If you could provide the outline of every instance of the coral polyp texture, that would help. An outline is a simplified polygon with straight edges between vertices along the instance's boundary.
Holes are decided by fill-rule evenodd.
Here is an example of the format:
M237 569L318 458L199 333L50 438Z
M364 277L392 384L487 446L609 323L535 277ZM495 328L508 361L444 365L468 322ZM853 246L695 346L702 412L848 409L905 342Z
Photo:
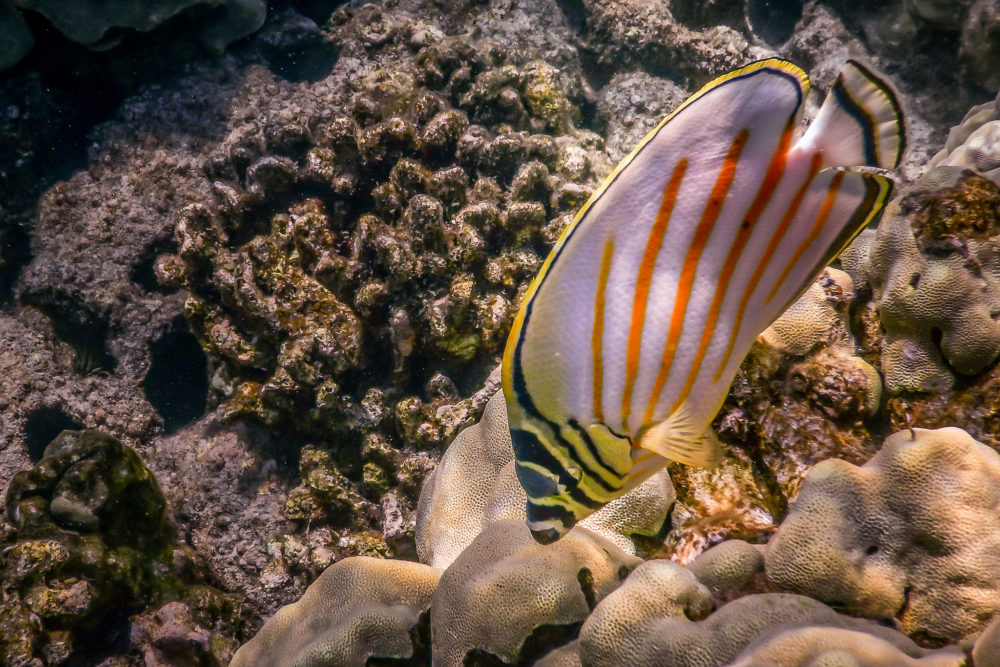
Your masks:
M364 432L382 428L394 439L425 448L443 446L455 433L450 421L435 427L432 378L442 372L438 386L451 387L448 377L461 378L465 390L482 380L496 362L521 291L575 208L580 206L609 167L597 135L573 128L578 84L548 64L504 65L501 50L478 50L458 40L443 40L337 91L318 86L305 98L262 72L247 84L275 92L260 108L237 116L218 153L208 161L217 200L183 210L176 228L178 254L159 258L159 276L190 291L186 315L211 356L222 363L215 382L228 398L224 408L229 415L249 415L309 437L358 441Z
M861 468L836 459L821 462L808 473L792 510L766 548L767 579L779 588L805 594L861 617L898 619L902 631L926 644L944 644L974 635L1000 608L1000 513L1000 455L959 429L917 430L899 432L889 437L880 451Z
M230 663L231 667L252 667L258 665L317 667L332 665L366 665L371 660L394 664L421 664L426 662L426 626L422 635L418 627L421 615L429 608L442 571L417 563L361 557L354 557L340 561L326 570L310 587L300 600L279 610L250 642L240 648Z
M583 527L576 528L565 537L549 547L538 545L531 536L524 520L503 520L492 524L471 543L443 574L431 606L431 644L435 665L461 665L475 659L490 659L508 664L528 664L553 646L572 639L595 605L615 589L641 560L620 550L612 543Z

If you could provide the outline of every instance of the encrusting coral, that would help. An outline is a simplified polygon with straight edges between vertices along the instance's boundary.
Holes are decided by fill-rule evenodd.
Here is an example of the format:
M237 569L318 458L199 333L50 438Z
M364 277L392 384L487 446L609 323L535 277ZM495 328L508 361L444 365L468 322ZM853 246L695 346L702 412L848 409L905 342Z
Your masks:
M229 667L251 667L257 665L316 667L331 665L366 665L370 659L398 664L426 664L426 627L422 635L418 627L421 615L428 609L442 571L418 563L362 557L353 557L338 562L326 570L309 588L300 600L279 610L250 642L241 647Z
M916 657L924 654L923 650L899 632L864 620L841 615L816 600L797 595L777 593L749 595L728 603L713 612L708 591L688 572L676 564L662 561L649 561L633 572L624 584L597 607L581 628L579 646L581 662L588 665L628 665L643 666L668 665L680 667L720 666L729 664L752 642L781 629L819 627L823 633L837 627L852 630L869 639L877 638L904 654Z
M1000 455L956 427L933 430L917 429L898 432L888 438L880 451L861 468L834 458L820 463L808 473L792 510L768 545L765 559L768 580L778 588L804 594L859 616L897 619L903 632L927 645L941 645L974 635L1000 608L1000 514Z

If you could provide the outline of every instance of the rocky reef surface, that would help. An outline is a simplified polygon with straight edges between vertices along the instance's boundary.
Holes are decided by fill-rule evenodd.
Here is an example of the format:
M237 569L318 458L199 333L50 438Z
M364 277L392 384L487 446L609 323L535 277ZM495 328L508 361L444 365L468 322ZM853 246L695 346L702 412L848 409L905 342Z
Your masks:
M1000 229L1000 114L994 97L999 9L994 2L794 3L500 0L441 3L427 0L305 1L264 3L120 3L130 11L101 15L103 3L82 3L73 35L55 3L0 2L4 64L26 55L24 20L37 41L32 52L0 75L0 373L0 479L6 487L0 651L8 664L223 664L260 629L233 664L446 664L797 664L850 657L865 664L986 664L999 639L996 549L998 381L1000 275L994 249ZM894 204L754 345L715 424L727 455L710 471L672 466L547 550L534 544L527 532L494 370L522 293L562 229L607 173L659 119L710 78L747 61L772 55L790 58L808 70L816 88L806 103L813 110L846 57L865 58L898 83L911 138ZM329 609L330 596L355 602Z

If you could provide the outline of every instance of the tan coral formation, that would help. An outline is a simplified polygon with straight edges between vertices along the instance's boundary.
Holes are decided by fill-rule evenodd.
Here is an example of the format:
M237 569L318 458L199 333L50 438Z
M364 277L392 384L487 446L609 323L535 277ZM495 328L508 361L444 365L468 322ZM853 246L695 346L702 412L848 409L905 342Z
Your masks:
M597 603L611 593L641 560L618 549L614 544L579 525L554 544L543 546L535 542L523 519L499 521L491 525L472 542L443 574L431 605L431 637L434 665L461 665L474 656L501 660L509 664L529 664L534 651L550 648L561 639L569 641Z
M229 667L249 667L257 665L311 667L334 665L348 667L365 665L371 657L400 660L415 657L415 647L409 631L418 624L420 614L428 608L441 574L439 570L417 563L361 557L354 557L340 561L326 570L308 589L300 600L279 610L252 640L239 649Z
M976 375L990 366L1000 354L1000 196L1000 100L973 107L960 124L951 130L944 148L929 162L927 171L888 207L876 232L865 230L841 259L856 282L871 288L871 305L886 333L881 344L881 366L889 393L949 390L956 375Z
M727 604L703 619L708 592L684 569L677 565L672 577L661 577L658 586L645 576L642 568L637 568L635 582L631 578L597 607L581 629L579 646L582 664L598 666L628 665L635 667L669 665L673 667L718 667L729 664L749 644L780 629L818 627L824 632L834 628L849 629L886 642L905 655L919 657L925 652L900 632L863 620L841 615L818 601L798 595L775 593L745 596ZM692 581L703 593L699 595L692 586ZM639 602L644 599L652 600L653 604ZM687 585L678 585L678 580L684 580ZM664 573L668 568L658 566Z
M818 627L807 627L784 631L757 643L743 651L729 667L753 667L763 665L771 667L798 667L802 666L843 667L959 667L965 664L965 655L958 649L916 657L907 654L891 643L863 632L840 628Z
M839 460L822 461L809 472L793 508L770 543L766 555L766 574L773 585L815 598L859 616L898 619L903 632L927 645L943 645L975 634L1000 608L1000 500L1000 455L958 428L904 430L889 437L878 454L861 468Z
M448 567L469 544L491 523L505 519L525 519L526 496L516 477L513 452L507 420L506 406L502 392L497 392L489 401L479 422L460 433L449 447L421 491L416 520L416 543L419 560L435 567ZM583 526L611 541L626 552L635 553L637 549L630 539L631 535L654 536L662 529L674 501L674 491L664 470L648 480L628 494L608 504L581 522Z

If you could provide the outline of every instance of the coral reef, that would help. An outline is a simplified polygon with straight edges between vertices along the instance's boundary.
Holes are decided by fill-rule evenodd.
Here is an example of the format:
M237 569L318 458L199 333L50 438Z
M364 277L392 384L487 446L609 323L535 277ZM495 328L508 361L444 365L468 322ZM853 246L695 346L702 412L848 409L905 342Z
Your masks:
M699 586L693 576L674 563L664 563L662 567L649 567L660 561L649 561L635 571L636 576L646 568L650 571L632 582L632 574L622 586L597 607L581 629L579 646L582 663L597 665L675 665L679 667L730 664L753 641L789 628L812 628L824 634L831 629L850 630L881 642L902 654L917 657L924 654L923 650L901 633L874 623L841 615L816 600L798 595L775 593L744 596L712 612L707 592Z
M1000 186L977 173L954 166L939 165L928 172L888 209L876 233L869 232L856 244L863 261L853 260L859 278L871 291L871 303L885 332L881 345L881 364L887 388L891 393L948 390L955 380L955 374L974 375L988 368L1000 353L1000 268L995 259L1000 223ZM956 300L956 292L966 296Z
M58 521L94 522L85 510L61 500L39 516L60 530L36 539L5 526L1 634L24 663L174 664L223 662L275 609L299 597L325 568L357 554L412 558L415 537L420 557L454 567L474 543L521 522L523 502L510 465L470 466L453 446L425 492L434 511L419 522L415 496L446 445L477 420L496 385L473 394L494 366L520 294L558 234L608 169L692 89L731 65L777 52L808 68L820 97L847 56L866 58L899 84L912 140L901 174L913 180L964 109L982 101L995 73L994 0L959 3L955 15L941 16L932 1L858 5L832 0L786 4L798 20L793 29L765 3L620 0L613 2L385 0L353 3L272 2L264 29L210 61L198 44L219 47L239 18L230 8L262 9L263 3L177 0L143 6L185 8L150 25L124 11L107 21L109 3L81 2L72 11L103 10L73 24L110 51L90 52L28 16L39 46L0 82L0 303L0 480L43 459L45 446L61 429L99 428L127 444L156 475L182 548L168 525L156 548L131 555L126 569L83 571L59 549L74 537ZM703 621L670 618L688 629L740 617L740 599L774 590L762 575L760 546L785 516L809 466L833 455L858 465L874 454L887 426L960 424L981 442L1000 447L1000 379L985 336L958 342L974 349L967 367L940 356L947 392L894 396L879 413L883 341L875 308L856 308L872 291L867 247L860 243L850 282L832 270L757 344L715 426L729 455L715 471L671 470L677 503L663 474L634 503L613 507L581 542L636 563L630 553L676 557L710 595ZM930 224L923 237L934 249L923 279L946 265L970 285L970 301L992 314L974 279L977 263L991 292L992 185L963 174L960 181L922 181L928 196L909 200ZM542 664L582 664L576 629L591 612L590 582L556 566L573 611L555 625L526 623L473 661L540 657ZM933 164L935 175L971 168L995 179L995 103L972 111ZM823 632L805 624L739 646L743 658L795 645L820 660ZM0 1L0 61L10 64L30 47L18 10ZM67 607L92 626L100 610L119 640L71 625ZM931 660L894 637L885 661ZM341 623L340 647L367 656L347 635L372 625ZM899 257L885 267L904 288L912 258ZM412 607L394 637L412 648ZM602 596L623 581L624 570L604 579ZM931 323L927 349L933 352L944 339ZM150 569L165 575L163 587L143 584ZM453 502L465 474L474 493ZM22 502L53 504L50 490ZM713 632L695 631L701 642L722 643ZM409 657L386 660L426 661L419 645ZM988 656L992 629L975 649ZM239 598L193 583L211 582Z
M309 588L300 600L279 610L252 640L239 649L230 667L247 667L258 665L317 667L328 665L366 665L369 659L390 661L394 664L426 664L426 627L422 634L417 627L429 607L441 574L440 570L416 563L361 557L344 559L328 568Z
M707 470L673 465L670 470L678 500L663 553L686 563L707 547L729 537L756 542L767 537L784 516L809 467L824 459L836 456L860 465L876 451L880 440L872 416L879 406L882 387L878 373L857 353L850 320L850 305L854 297L853 283L846 272L827 268L796 302L758 338L731 387L730 393L713 424L725 448L721 465Z
M890 435L881 450L861 468L836 459L821 462L810 471L790 513L768 545L765 562L768 580L778 587L811 596L851 613L872 618L897 618L904 633L930 645L953 642L976 633L999 609L1000 567L993 555L1000 549L1000 525L995 509L1000 503L1000 455L955 427L930 431L919 428Z
M201 584L205 578L191 551L173 540L165 513L166 503L157 483L132 449L100 431L66 431L50 443L38 465L14 475L6 492L7 528L3 537L3 567L4 603L0 623L0 648L10 664L30 664L34 655L44 655L49 663L60 664L72 655L103 654L111 648L100 643L108 633L120 632L128 614L153 603L177 599L189 619L193 608L213 630L200 630L203 640L198 656L208 664L224 663L236 648L233 636L242 626L236 599ZM138 632L136 642L142 645L147 638Z

